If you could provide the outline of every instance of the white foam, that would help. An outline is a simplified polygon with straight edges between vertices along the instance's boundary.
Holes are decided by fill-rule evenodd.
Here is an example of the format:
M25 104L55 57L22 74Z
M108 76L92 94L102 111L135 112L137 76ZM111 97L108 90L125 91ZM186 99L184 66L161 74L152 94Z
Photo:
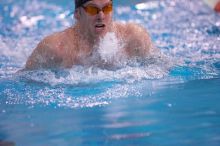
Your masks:
M123 50L122 52L124 45L123 47L123 43L118 40L114 32L109 32L102 38L101 38L100 42L97 47L97 52L100 56L101 60L103 60L105 64L106 63L116 64L120 63L125 56L123 54Z
M57 71L47 70L41 70L21 73L26 79L38 82L47 83L48 83L53 86L55 85L66 84L74 85L81 84L85 84L109 81L114 81L131 83L137 81L153 79L160 79L168 75L170 67L172 67L173 63L169 62L170 61L165 58L159 59L159 57L155 57L157 58L146 58L141 60L137 60L133 59L128 61L126 65L122 67L115 70L113 70L105 69L94 66L87 67L83 66L74 66L73 68L69 69L55 70Z

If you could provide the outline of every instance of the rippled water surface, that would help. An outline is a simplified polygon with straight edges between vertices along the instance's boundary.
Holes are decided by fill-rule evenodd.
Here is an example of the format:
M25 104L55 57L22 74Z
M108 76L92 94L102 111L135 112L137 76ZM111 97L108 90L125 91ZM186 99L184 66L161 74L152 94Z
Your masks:
M155 45L161 53L156 52L151 56L143 60L132 60L113 69L105 69L94 66L90 67L75 66L71 69L57 70L42 70L26 72L17 72L22 68L33 49L42 38L54 32L60 31L74 24L72 13L74 9L73 2L68 0L56 2L49 0L34 0L30 1L26 0L10 1L0 1L0 112L0 145L33 146L76 145L147 145L158 146L185 145L218 146L220 142L220 90L220 15L211 10L203 1L180 0L142 1L114 1L114 19L123 22L135 22L144 26L148 31ZM113 43L106 41L107 45ZM103 53L108 56L108 52Z

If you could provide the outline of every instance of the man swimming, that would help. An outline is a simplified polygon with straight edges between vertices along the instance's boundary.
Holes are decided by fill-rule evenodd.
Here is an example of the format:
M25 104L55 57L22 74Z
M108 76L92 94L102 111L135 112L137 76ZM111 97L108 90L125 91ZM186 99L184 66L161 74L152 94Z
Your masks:
M119 23L113 22L112 18L113 4L113 0L75 0L75 9L74 16L76 20L76 24L69 28L61 32L56 33L49 36L45 38L41 41L28 59L26 63L25 69L30 70L42 68L70 68L75 65L80 65L91 64L95 63L102 64L103 61L98 62L97 58L95 62L86 59L97 53L97 46L102 38L109 33L114 33L117 39L123 42L123 46L120 51L128 58L135 57L144 57L148 55L152 48L151 40L146 30L138 25L130 23L126 24Z

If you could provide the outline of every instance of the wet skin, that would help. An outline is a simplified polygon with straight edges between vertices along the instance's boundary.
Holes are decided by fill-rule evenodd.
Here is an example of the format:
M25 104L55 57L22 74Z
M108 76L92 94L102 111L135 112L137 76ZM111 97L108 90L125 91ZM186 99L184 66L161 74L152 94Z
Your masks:
M85 64L85 58L88 58L94 51L94 47L99 43L100 39L104 37L108 32L112 32L116 34L117 39L123 42L124 46L121 51L125 56L129 58L134 57L144 57L148 55L153 48L150 37L147 32L144 28L136 24L130 23L124 24L112 21L112 12L105 14L101 10L95 15L91 15L85 11L86 10L81 7L75 10L74 16L77 21L75 25L61 32L56 33L46 37L41 41L32 53L28 59L26 63L25 69L30 70L42 68L70 68L76 65L81 65ZM101 9L112 2L109 0L92 0L84 4L84 6L93 6ZM89 63L92 65L92 62Z

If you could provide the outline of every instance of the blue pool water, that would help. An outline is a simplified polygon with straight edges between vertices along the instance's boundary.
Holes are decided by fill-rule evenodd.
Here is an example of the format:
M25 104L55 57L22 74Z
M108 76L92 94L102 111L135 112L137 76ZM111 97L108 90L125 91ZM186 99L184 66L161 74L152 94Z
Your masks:
M111 70L92 67L88 68L76 65L73 69L55 70L42 70L30 72L16 72L22 69L29 55L40 40L51 33L62 30L74 23L72 13L74 6L71 0L55 2L51 0L11 0L9 1L0 1L0 112L0 145L33 146L52 146L87 145L91 146L104 145L122 146L127 145L146 146L220 146L220 140L220 62L220 15L213 11L201 1L181 0L160 0L156 1L142 0L135 1L131 0L114 2L114 19L123 22L135 22L144 26L149 32L155 45L162 53L156 53L144 60L133 60L124 66Z

